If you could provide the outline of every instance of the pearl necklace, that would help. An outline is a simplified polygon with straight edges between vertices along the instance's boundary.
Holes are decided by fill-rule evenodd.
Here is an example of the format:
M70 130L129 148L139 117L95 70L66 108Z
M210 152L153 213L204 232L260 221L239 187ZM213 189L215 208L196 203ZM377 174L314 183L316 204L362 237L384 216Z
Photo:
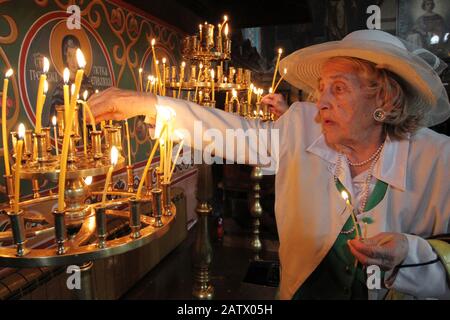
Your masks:
M362 166L368 163L376 158L380 153L384 145L384 142L383 142L371 157L368 158L368 159L361 162L355 163L351 162L346 156L347 161L350 166L354 166L357 167Z
M356 216L364 211L368 199L370 187L370 181L372 180L374 167L380 156L382 148L384 145L384 141L372 157L372 161L369 168L363 187L363 196L361 202L357 211ZM335 171L333 176L335 184L337 184L338 178L337 178L340 173L341 169L342 157L344 157L343 153L339 153L338 159L336 163ZM349 230L343 230L339 233L344 234L351 234L355 229L355 225Z

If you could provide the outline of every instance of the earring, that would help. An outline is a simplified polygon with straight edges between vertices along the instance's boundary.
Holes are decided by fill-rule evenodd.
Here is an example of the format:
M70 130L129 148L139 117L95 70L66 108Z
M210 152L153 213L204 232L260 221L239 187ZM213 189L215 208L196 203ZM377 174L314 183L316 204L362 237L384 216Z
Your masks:
M377 108L373 113L373 117L376 121L381 122L383 122L386 118L386 112L381 108Z

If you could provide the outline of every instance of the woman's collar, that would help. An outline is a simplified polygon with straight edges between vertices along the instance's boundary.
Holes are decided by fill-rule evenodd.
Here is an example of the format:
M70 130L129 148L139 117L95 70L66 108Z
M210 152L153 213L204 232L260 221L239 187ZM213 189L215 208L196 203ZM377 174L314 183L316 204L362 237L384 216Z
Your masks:
M405 191L406 187L406 173L410 139L409 134L406 139L392 140L388 134L379 160L375 166L373 176L378 179L383 181L396 188ZM334 172L334 168L340 154L326 144L323 134L321 134L306 150L334 165L327 167ZM345 173L347 170L343 170Z

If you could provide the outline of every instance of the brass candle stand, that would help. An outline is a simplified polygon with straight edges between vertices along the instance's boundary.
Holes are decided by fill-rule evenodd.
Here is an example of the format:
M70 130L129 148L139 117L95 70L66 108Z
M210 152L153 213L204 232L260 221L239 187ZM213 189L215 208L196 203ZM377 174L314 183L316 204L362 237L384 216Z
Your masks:
M90 283L89 273L92 268L92 261L123 253L145 245L167 233L175 219L176 211L175 205L170 201L169 184L160 190L158 195L148 191L137 201L133 183L133 166L126 166L128 183L126 191L115 190L112 183L107 193L115 198L104 202L87 203L87 199L102 198L103 191L94 190L85 182L85 178L105 175L111 166L110 151L113 145L119 150L119 158L113 170L119 170L125 167L125 159L122 155L122 145L121 126L113 123L102 130L95 128L89 132L90 137L86 151L79 144L81 140L79 135L73 134L70 142L64 195L65 207L63 211L54 210L59 196L53 193L45 195L40 192L38 181L58 182L61 165L61 156L53 152L47 128L40 134L33 134L29 131L25 133L22 161L20 168L20 179L32 181L33 195L31 199L19 200L19 212L14 210L14 178L18 164L12 165L12 175L5 177L9 201L0 207L0 221L9 220L9 228L0 233L0 266L21 268L69 265L73 264L82 266L85 272L86 284ZM129 233L110 239L107 221L112 218L125 220L129 227ZM93 285L85 285L85 290L79 298L95 298ZM64 117L57 107L58 119L63 123L58 123L58 132L62 133ZM35 246L43 241L53 240L55 245L43 248ZM17 142L16 132L12 134L14 148Z

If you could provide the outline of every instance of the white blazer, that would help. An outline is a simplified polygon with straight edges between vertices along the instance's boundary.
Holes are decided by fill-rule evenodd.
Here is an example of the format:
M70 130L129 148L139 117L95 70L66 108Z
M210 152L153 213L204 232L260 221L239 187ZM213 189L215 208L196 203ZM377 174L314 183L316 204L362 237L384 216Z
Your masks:
M265 122L250 120L216 109L199 106L191 102L165 97L158 97L158 104L172 108L176 113L175 128L182 128L194 135L194 120L201 121L203 132L208 129L218 130L225 137L226 129L240 128L245 129L269 129L273 136L279 138L279 152L270 155L279 168L276 173L275 212L280 243L279 254L281 268L280 299L290 299L329 251L350 214L334 183L333 174L338 153L326 145L319 124L314 121L318 109L314 104L296 102L276 122ZM404 264L426 262L435 259L436 255L424 237L450 232L450 138L423 127L408 139L397 141L388 138L374 170L374 176L388 184L388 189L382 201L372 209L361 215L373 217L374 223L368 226L368 238L381 232L397 232L406 234L409 244L409 252ZM394 276L388 272L385 278L387 287L420 298L450 298L450 290L445 270L440 262L420 267L403 268ZM235 160L246 162L251 155L259 152L254 144L236 148ZM339 178L346 188L352 192L352 182L348 165L343 161ZM226 158L226 149L215 148L215 156ZM382 298L385 289L368 295L375 298ZM272 144L278 142L270 137L258 143ZM195 147L195 143L187 141L188 145ZM195 139L201 139L197 130ZM225 144L238 143L227 140Z

